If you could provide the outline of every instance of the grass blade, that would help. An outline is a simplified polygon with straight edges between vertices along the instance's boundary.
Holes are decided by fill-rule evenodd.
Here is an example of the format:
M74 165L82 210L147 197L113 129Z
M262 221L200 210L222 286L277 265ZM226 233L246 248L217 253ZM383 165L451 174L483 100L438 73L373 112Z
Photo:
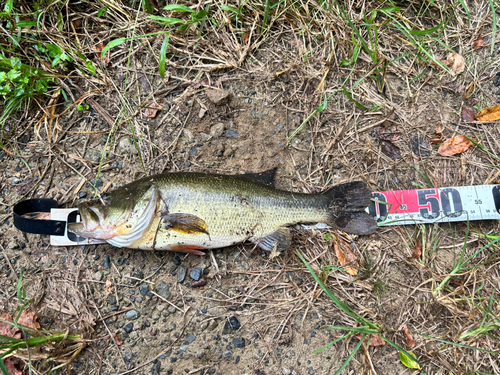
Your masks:
M165 37L160 50L159 69L160 76L165 79L165 72L166 54L169 42L170 34L171 33L166 33Z
M103 59L106 53L112 48L124 43L127 39L128 38L122 37L121 38L115 39L108 43L103 49L101 53L101 59Z

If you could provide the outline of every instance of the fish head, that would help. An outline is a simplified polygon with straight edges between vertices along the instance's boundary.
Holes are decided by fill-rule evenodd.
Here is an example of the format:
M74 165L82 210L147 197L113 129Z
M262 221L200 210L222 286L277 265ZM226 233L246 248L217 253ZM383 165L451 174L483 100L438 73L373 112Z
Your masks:
M104 200L94 200L83 202L78 205L78 209L81 217L81 222L68 224L68 231L82 237L108 241L116 246L123 247L129 246L133 242L142 236L145 229L149 227L156 213L158 204L158 194L155 188L151 188L141 194L129 194L130 192L118 190L109 194Z

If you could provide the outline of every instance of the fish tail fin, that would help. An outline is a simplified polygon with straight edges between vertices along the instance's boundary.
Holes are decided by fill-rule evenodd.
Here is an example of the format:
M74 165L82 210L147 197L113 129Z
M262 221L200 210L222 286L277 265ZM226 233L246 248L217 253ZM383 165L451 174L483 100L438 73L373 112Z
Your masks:
M365 210L370 205L371 199L371 192L363 181L356 181L342 184L334 187L325 192L328 197L328 204L330 211L330 218L328 224L336 228L352 234L363 235L372 234L377 228L376 221Z

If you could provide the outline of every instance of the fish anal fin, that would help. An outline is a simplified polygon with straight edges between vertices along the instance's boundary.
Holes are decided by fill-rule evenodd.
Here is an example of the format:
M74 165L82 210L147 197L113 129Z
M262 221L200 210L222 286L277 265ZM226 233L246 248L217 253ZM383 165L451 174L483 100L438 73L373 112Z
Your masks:
M246 172L243 176L260 182L266 185L274 186L274 180L275 174L277 170L277 167L268 170L260 173Z
M287 249L291 246L291 240L292 238L290 230L287 228L281 227L269 234L264 237L257 239L251 241L255 243L262 249L267 251L274 252L278 251L279 252L283 251Z
M179 213L170 214L162 215L162 219L165 224L165 228L188 234L192 234L203 233L209 235L208 226L205 221L197 216L191 214Z

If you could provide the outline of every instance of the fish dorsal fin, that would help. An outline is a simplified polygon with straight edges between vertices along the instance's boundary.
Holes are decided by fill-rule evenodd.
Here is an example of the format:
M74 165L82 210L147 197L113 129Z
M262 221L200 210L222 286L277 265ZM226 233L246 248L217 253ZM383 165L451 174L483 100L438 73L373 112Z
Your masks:
M258 173L246 172L243 176L260 182L266 185L274 186L274 179L277 168L278 167L276 167L266 171Z

